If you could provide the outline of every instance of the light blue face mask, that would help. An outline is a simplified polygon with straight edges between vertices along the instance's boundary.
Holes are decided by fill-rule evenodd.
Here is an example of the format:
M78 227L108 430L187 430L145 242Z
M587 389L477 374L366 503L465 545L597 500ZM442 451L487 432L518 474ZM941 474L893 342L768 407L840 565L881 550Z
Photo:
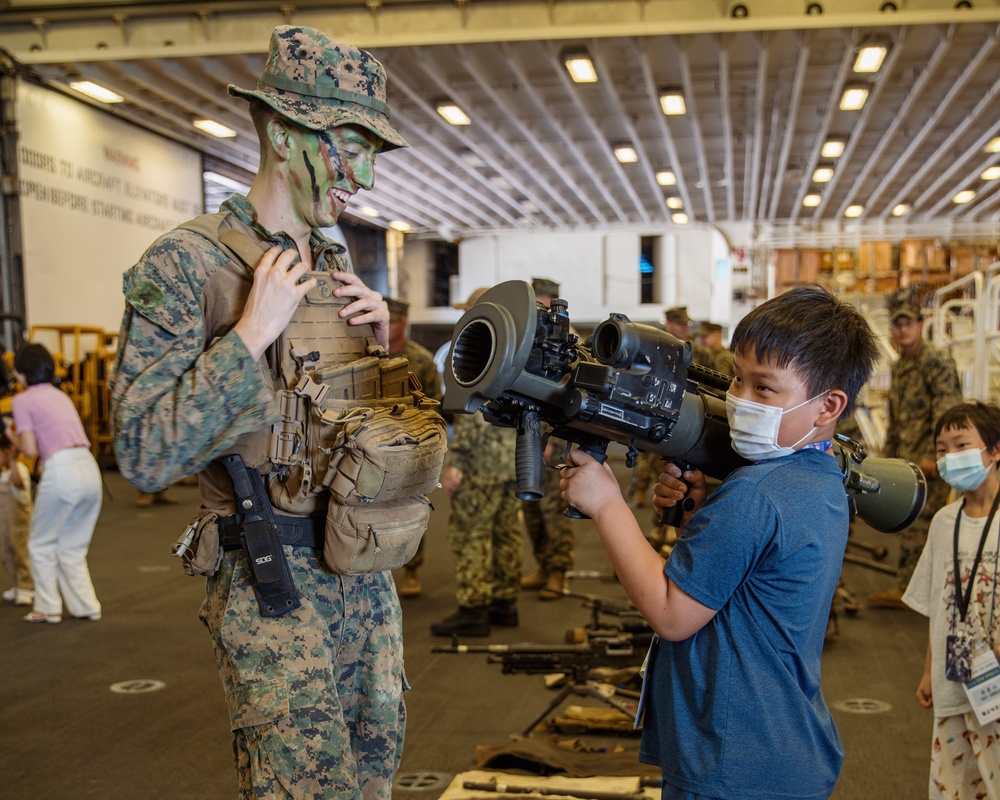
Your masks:
M942 479L950 486L959 491L971 491L977 489L986 478L991 467L983 464L982 454L987 448L976 450L968 450L946 454L941 458L937 460L938 471Z

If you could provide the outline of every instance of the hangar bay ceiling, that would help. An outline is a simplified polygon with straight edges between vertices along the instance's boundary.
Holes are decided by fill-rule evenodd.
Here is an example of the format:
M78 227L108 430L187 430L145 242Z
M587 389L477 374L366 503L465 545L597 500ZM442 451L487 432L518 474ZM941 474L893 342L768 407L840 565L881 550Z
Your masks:
M239 173L256 168L258 146L242 100L228 97L226 85L254 86L273 25L285 23L312 25L371 50L387 67L393 123L412 146L379 158L376 189L355 197L350 213L376 225L404 221L414 233L451 240L494 231L613 229L744 222L774 231L905 230L914 235L995 237L1000 219L1000 2L827 2L823 4L773 0L745 3L678 0L632 0L525 2L378 0L299 5L254 2L57 4L36 0L0 2L0 45L26 75L73 94L68 84L85 78L122 96L109 112L196 148ZM576 84L564 66L567 55L589 56L597 80ZM884 59L877 72L856 72L858 53L869 44L884 48ZM192 127L196 119L213 119L236 132L232 138L214 138ZM468 124L450 125L437 110L444 103L463 110ZM666 114L661 98L668 93L683 97L684 114ZM859 109L841 108L847 90L868 93ZM621 147L632 149L623 162L615 153Z

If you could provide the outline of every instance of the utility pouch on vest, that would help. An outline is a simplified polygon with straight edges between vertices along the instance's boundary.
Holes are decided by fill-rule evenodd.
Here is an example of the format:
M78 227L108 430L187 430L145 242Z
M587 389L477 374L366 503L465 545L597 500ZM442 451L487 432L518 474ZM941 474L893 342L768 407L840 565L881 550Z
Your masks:
M271 506L267 498L262 478L256 469L246 467L240 455L229 455L220 458L233 483L235 501L241 528L240 543L251 573L254 590L262 616L275 617L300 607L301 603L293 583L281 542Z
M213 512L208 512L190 522L178 541L172 546L172 555L181 558L184 571L188 576L211 576L215 574L222 560L223 552L220 541L218 526L216 522L218 516Z
M331 502L328 509L324 545L324 560L328 568L340 574L359 574L396 569L408 563L415 554L429 519L430 503L424 496L398 500L377 505L347 506Z
M322 441L328 443L329 462L320 481L339 503L350 505L386 502L428 493L436 487L447 446L447 437L444 421L435 411L402 403L368 407L334 401L327 403L319 418Z

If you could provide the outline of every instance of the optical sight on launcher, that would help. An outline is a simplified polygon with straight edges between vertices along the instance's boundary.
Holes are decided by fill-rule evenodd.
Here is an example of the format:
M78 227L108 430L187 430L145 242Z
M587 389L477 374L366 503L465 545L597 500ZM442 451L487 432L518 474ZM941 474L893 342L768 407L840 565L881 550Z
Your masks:
M585 343L571 332L567 301L556 298L548 309L536 302L530 283L509 280L490 289L457 321L446 364L443 410L455 413L481 413L490 424L517 429L517 497L528 500L540 499L543 464L542 421L552 427L552 436L572 442L603 463L610 441L628 447L626 464L633 467L638 451L650 451L687 469L693 468L719 480L749 462L732 450L724 396L731 378L691 362L692 346L657 328L632 322L623 314L611 314ZM835 448L851 510L874 529L890 533L905 529L920 515L926 496L926 482L919 468L906 460L870 457L860 443L838 435ZM676 523L683 510L678 504L675 517L663 521ZM566 516L584 516L570 506Z

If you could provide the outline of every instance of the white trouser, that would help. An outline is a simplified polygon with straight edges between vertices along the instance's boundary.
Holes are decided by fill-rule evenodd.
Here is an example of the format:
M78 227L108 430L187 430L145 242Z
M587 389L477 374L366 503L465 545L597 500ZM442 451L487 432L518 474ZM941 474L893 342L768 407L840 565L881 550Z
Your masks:
M80 447L62 449L46 459L35 502L29 537L29 554L35 581L34 611L49 614L61 614L64 598L68 613L77 617L99 614L102 608L95 594L86 559L89 546L102 503L102 482L99 468L89 449Z

